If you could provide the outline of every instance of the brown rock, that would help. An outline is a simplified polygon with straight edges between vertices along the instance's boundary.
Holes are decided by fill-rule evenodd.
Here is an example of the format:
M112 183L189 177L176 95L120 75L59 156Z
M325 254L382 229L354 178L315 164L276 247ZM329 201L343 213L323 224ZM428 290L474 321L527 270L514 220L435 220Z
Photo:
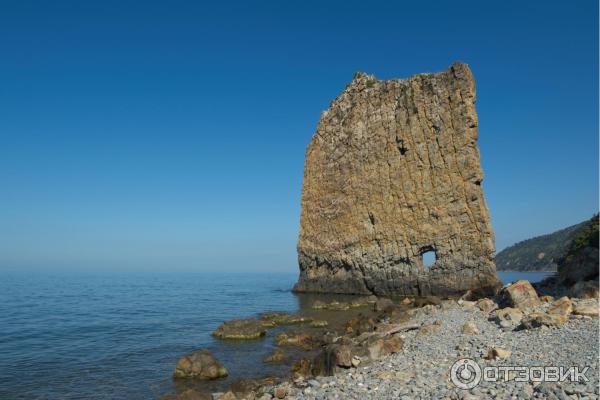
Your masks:
M266 334L266 330L265 327L261 321L254 319L245 319L243 320L235 320L227 321L217 328L212 334L214 336L221 339L225 339L248 340L260 338Z
M588 299L598 299L599 295L599 283L597 279L587 281L580 281L573 285L571 289L572 296L577 298Z
M257 392L261 385L259 381L252 379L240 379L234 383L230 386L229 391L233 392L236 398L250 399L255 397Z
M387 298L378 298L374 306L374 310L378 312L380 312L385 311L385 310L395 306L395 303L391 300Z
M475 83L467 65L455 63L446 71L435 74L420 74L404 80L380 81L360 72L322 115L316 132L307 148L302 192L300 232L298 247L300 278L294 289L301 292L326 292L389 295L459 295L470 289L491 292L500 287L493 260L495 253L493 233L481 184L483 178L477 145L478 121L475 109ZM436 261L430 268L423 264L423 253L435 252Z
M310 359L304 357L299 360L293 365L291 370L293 375L294 379L305 379L312 376L312 363Z
M587 300L580 300L576 306L573 312L576 315L595 317L599 317L599 308L597 299L589 299Z
M440 299L438 297L434 296L427 296L423 297L419 297L414 300L414 306L418 308L423 307L428 305L432 305L436 306L441 304L442 303Z
M283 312L273 312L261 315L261 321L264 326L270 327L284 325L288 325L308 323L312 322L313 318L297 315L295 315Z
M413 298L407 298L409 297L405 298L401 301L402 306L403 305L408 305L413 304L414 300Z
M567 316L573 311L573 306L572 301L568 297L564 296L552 303L548 310L548 314L560 315Z
M385 339L384 340L384 349L386 352L391 354L400 352L402 350L403 346L403 341L400 337L396 336L392 336Z
M520 327L522 329L530 329L542 327L555 327L564 325L567 321L567 317L563 315L549 314L541 312L535 312L531 313L522 319Z
M198 391L194 389L189 389L179 394L173 394L161 397L161 400L213 400L212 394Z
M502 348L496 347L489 349L488 353L487 354L486 359L491 360L498 358L502 359L510 357L511 353L511 351L506 350Z
M345 330L347 334L351 335L358 336L366 332L372 332L375 327L375 323L373 319L364 315L360 314L359 315L351 319L346 323Z
M196 378L205 380L209 380L227 376L227 371L219 361L206 349L202 349L190 353L181 358L178 362L175 369L174 376L176 378Z
M486 313L489 313L494 310L498 308L498 306L493 300L486 298L482 298L484 299L481 299L476 302L476 306L482 311Z
M283 399L286 397L288 389L286 388L288 387L281 385L283 386L279 386L274 389L274 397L278 399Z
M462 333L469 334L473 334L478 333L478 331L477 327L474 323L470 322L466 323L465 323L462 328Z
M286 363L289 361L283 350L279 349L276 349L273 353L263 359L264 362L269 363Z
M504 288L500 294L502 305L521 309L525 309L537 306L541 303L535 290L529 282L525 280L520 280Z
M554 301L554 298L552 296L548 295L543 295L545 296L540 296L539 298L542 302L546 303L550 303Z
M441 324L436 323L432 323L432 324L422 326L417 333L418 336L424 336L439 331Z
M221 395L218 400L237 400L237 398L235 394L231 391L227 391Z
M278 345L283 346L291 346L300 347L308 350L309 349L316 347L320 344L316 338L310 334L302 332L284 332L279 334L275 337L275 341Z

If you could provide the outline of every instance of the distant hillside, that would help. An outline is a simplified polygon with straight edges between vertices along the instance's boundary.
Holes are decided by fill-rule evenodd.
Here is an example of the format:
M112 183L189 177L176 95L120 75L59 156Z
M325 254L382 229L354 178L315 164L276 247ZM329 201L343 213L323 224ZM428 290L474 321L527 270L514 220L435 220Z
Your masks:
M580 235L586 228L590 221L589 220L549 234L522 241L505 249L496 255L495 259L497 270L530 271L557 271L557 261L566 255L572 241Z

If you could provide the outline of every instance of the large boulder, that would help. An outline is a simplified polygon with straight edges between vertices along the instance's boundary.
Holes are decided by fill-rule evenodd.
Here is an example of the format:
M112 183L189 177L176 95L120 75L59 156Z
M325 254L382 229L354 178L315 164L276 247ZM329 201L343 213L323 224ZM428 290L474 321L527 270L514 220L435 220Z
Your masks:
M316 132L307 148L302 191L300 231L297 249L301 276L294 290L301 292L321 292L409 296L432 295L459 295L469 290L492 293L501 287L494 265L495 246L493 232L481 184L483 179L478 148L478 119L475 107L475 83L468 65L455 62L448 70L434 74L420 74L404 80L381 80L359 72L322 115ZM427 265L427 255L432 255L432 265Z
M247 340L260 338L266 334L266 329L264 325L261 321L254 319L244 319L242 320L235 320L227 321L217 328L212 334L216 337L222 339L226 339Z
M208 349L200 349L183 356L178 362L175 368L174 377L177 378L194 378L206 380L216 379L227 376L228 373L224 366L216 359Z
M520 280L503 288L500 294L500 304L504 307L510 307L522 309L522 310L540 305L541 302L535 290L528 280Z

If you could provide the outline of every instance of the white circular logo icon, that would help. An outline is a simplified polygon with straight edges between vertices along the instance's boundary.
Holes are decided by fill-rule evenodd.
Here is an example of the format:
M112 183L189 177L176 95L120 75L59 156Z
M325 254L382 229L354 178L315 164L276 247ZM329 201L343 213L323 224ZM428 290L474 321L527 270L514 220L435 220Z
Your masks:
M482 371L479 365L473 359L463 358L465 359L460 359L453 364L450 371L451 382L457 387L461 389L471 389L478 385L482 377Z

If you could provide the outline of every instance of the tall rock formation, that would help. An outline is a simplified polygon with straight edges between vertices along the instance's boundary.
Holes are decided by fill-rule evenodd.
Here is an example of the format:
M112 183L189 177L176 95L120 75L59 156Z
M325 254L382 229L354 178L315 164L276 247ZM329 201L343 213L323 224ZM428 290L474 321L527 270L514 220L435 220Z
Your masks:
M404 80L380 80L359 72L322 115L316 132L307 148L302 193L300 237L297 247L301 277L293 290L300 292L367 293L391 295L454 295L470 290L494 290L500 285L494 266L494 237L481 185L483 177L477 148L478 122L475 106L475 84L468 65L455 63L446 71L435 74L420 74ZM424 266L423 253L434 252L436 259L431 267Z

